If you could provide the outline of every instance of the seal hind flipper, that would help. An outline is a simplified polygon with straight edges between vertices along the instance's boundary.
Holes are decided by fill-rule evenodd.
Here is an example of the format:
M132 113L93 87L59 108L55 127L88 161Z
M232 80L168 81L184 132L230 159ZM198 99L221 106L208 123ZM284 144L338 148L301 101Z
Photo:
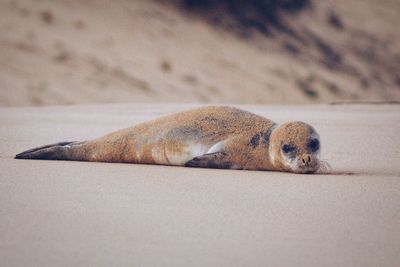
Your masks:
M206 154L196 157L189 161L185 163L184 167L191 167L210 168L229 169L233 167L233 163L229 161L229 158L226 152L216 152L214 153L210 153Z
M68 151L71 147L70 144L76 144L78 143L74 141L72 142L62 142L43 146L31 149L18 154L15 157L15 159L38 159L59 160L64 160L69 159L67 153L68 155Z

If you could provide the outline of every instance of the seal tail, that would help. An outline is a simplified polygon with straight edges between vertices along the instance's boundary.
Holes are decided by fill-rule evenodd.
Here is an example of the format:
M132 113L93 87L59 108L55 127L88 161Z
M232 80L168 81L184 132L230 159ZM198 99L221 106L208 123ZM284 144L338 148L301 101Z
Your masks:
M59 142L61 143L52 144L31 149L18 154L15 157L15 159L36 159L57 160L82 160L74 152L75 148L80 146L84 142Z

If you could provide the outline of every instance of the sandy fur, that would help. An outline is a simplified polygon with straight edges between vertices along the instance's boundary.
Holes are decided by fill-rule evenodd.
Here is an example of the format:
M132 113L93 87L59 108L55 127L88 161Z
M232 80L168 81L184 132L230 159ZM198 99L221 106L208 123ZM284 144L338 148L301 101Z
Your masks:
M317 137L315 130L307 124L302 122L292 122L277 126L273 121L249 112L232 107L211 106L199 108L166 116L115 132L91 141L81 142L71 142L66 145L46 146L45 150L35 149L15 156L19 158L43 159L81 160L86 161L157 164L198 167L224 168L258 170L298 171L301 164L306 164L305 160L312 156L312 160L307 161L307 167L315 166L317 158L309 152L307 147L312 136ZM296 160L281 153L282 144L290 144L296 147Z
M75 156L91 161L124 162L175 165L183 165L189 160L197 156L221 150L230 150L228 161L239 164L245 168L263 167L268 154L262 145L256 148L248 146L249 141L254 135L269 129L274 123L270 120L246 111L231 107L204 107L166 116L125 129L110 134L95 140L86 142L80 149L75 151Z

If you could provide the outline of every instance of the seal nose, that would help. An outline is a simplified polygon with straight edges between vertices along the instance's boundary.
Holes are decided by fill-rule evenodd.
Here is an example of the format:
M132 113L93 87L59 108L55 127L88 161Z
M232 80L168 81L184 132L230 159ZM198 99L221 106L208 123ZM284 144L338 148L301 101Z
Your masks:
M309 166L311 162L311 156L306 154L307 155L302 155L301 158L301 165L304 166Z

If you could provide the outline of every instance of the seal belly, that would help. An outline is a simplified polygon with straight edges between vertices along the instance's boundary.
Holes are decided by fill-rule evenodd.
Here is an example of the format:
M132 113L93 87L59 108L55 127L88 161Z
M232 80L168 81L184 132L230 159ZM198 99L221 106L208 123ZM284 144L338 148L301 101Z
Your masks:
M158 164L169 165L183 166L186 162L197 156L201 155L207 152L210 147L199 143L195 143L178 141L171 142L171 139L167 142L162 142L155 145L152 149L152 156L154 163Z
M151 157L154 163L158 164L182 166L189 160L196 156L206 153L210 146L202 143L202 132L200 128L184 125L172 128L164 127L169 130L158 131L158 134L152 136L150 144L151 148ZM150 131L145 131L146 135L150 135Z
M179 151L176 150L172 151L168 151L167 155L169 163L172 165L177 165L182 166L188 161L207 152L209 148L209 146L197 143L193 143L182 147L183 148Z

